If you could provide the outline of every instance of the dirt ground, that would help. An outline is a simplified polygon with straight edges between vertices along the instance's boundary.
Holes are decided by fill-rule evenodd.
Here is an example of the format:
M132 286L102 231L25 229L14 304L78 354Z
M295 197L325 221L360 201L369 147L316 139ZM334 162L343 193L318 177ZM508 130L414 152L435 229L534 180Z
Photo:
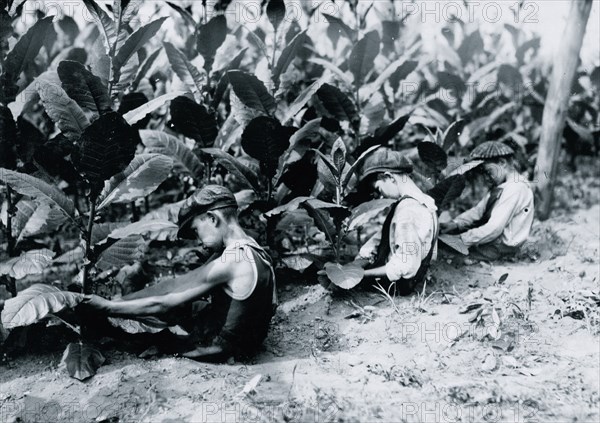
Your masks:
M600 418L600 354L598 309L600 206L596 206L534 225L534 235L520 262L476 263L440 254L426 285L418 294L393 300L374 290L330 294L320 286L279 280L281 304L263 351L252 362L211 365L170 357L143 359L115 348L105 348L106 364L100 368L97 375L84 383L70 378L59 365L64 343L50 353L29 353L0 364L0 422L102 421L111 422L268 422L598 422Z

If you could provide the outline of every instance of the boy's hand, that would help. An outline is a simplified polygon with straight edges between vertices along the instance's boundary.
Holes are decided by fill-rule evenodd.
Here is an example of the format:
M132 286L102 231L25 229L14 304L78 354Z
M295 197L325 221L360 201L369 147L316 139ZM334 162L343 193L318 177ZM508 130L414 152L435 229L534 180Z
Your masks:
M112 302L97 295L85 295L81 305L90 308L94 310L108 312L110 309L111 303Z
M458 224L452 221L451 222L445 223L440 223L440 232L444 234L447 233L453 232L459 229Z

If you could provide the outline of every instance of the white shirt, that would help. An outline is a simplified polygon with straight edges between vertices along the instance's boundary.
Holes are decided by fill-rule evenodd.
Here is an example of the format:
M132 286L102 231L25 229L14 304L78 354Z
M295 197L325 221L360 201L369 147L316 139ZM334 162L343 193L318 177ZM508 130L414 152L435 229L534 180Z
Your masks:
M396 208L390 226L390 254L385 266L386 275L390 281L394 281L411 278L415 276L422 263L432 248L436 249L436 245L432 245L438 225L435 205L427 206L412 198L407 198L400 202ZM358 258L375 258L382 235L382 227L361 247Z
M509 175L504 183L498 186L503 190L500 197L494 206L489 221L485 224L462 233L461 238L466 246L489 243L497 239L507 246L516 247L520 246L527 240L532 226L534 215L534 195L528 183L516 172ZM467 227L481 218L485 212L490 193L488 193L475 207L458 216L454 221L460 227Z

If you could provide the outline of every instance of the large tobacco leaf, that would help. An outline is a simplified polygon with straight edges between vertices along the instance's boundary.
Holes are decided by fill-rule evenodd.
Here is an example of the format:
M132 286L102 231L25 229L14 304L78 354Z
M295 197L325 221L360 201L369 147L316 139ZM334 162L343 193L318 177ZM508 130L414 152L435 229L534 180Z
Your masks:
M283 49L275 67L273 70L273 74L272 78L275 84L276 89L278 87L281 75L286 71L289 66L298 55L304 46L307 39L306 30L304 30L294 37L294 39Z
M7 275L18 280L30 275L42 273L44 269L51 264L54 252L45 248L40 250L31 250L22 254L18 257L12 258L4 262L0 262L0 275Z
M202 163L198 158L179 138L161 131L149 130L141 130L140 135L143 143L145 147L145 151L150 154L155 153L161 154L173 158L178 169L187 173L196 178L201 178L204 167Z
M103 189L98 198L98 209L104 208L112 203L128 203L144 197L156 190L161 183L168 177L173 165L173 159L161 154L142 154L136 155L126 168L106 182Z
M39 203L31 200L22 199L16 205L17 211L14 216L13 225L13 236L18 242L27 237L49 232L56 230L67 219L64 214L48 203L44 202Z
M269 0L266 10L267 16L269 20L273 26L276 32L283 21L285 17L286 13L286 6L284 0Z
M427 194L434 199L438 208L441 208L446 206L452 201L461 195L465 187L466 182L463 175L454 175L443 180L430 189Z
M83 299L83 294L63 291L53 286L42 284L35 284L22 291L15 297L6 301L1 316L3 326L8 329L17 327L30 325L46 317L52 313L57 313L66 308L72 308L78 305Z
M125 169L134 157L136 148L141 141L138 131L134 129L116 112L110 112L100 117L89 126L82 135L80 148L74 161L77 169L90 185L92 198L96 198L102 189L105 181Z
M62 61L59 65L57 71L61 81L63 88L69 96L72 99L81 107L90 111L95 115L99 115L111 111L111 102L107 91L100 78L92 74L83 64L73 61Z
M205 106L199 104L184 95L171 100L171 121L176 131L197 141L202 147L207 148L212 146L218 134L217 122L214 114L208 111Z
M215 148L205 148L201 149L202 153L214 158L229 172L236 176L240 181L245 182L257 193L261 193L261 190L256 173L254 172L247 166L242 163L234 157L222 150Z
M217 50L223 43L227 35L227 23L225 15L216 15L205 24L199 27L197 35L197 51L204 57L204 68L208 75L212 68Z
M354 77L354 82L356 86L360 86L362 83L366 75L370 72L374 65L374 61L380 50L380 38L379 34L375 29L365 35L353 48L349 58L349 68Z
M118 268L143 260L147 245L142 236L138 234L133 234L120 239L102 252L99 256L95 264L97 268L103 271L109 270L114 268Z
M156 98L141 106L131 111L126 113L123 117L131 126L143 119L149 114L161 107L167 102L175 98L185 94L186 92L176 91L174 92L168 93Z
M271 115L275 112L276 107L276 103L274 98L268 91L264 84L256 76L237 70L232 70L227 72L228 78L234 92L243 104L264 114Z
M332 85L325 83L318 90L316 94L323 104L326 110L336 119L342 121L348 121L356 131L360 124L360 117L357 111L355 104L350 100L349 96L336 87Z
M61 366L65 368L70 376L81 381L85 380L95 375L97 370L105 361L105 359L99 350L90 345L79 342L80 343L70 343L67 347L63 355L61 362Z
M364 276L364 269L355 264L351 263L344 265L336 263L326 263L325 268L327 276L332 283L337 286L344 289L351 289L360 283Z
M200 72L187 58L184 54L169 42L162 42L169 61L173 70L179 79L189 88L191 92L197 95L197 98L201 98L202 90L205 78Z

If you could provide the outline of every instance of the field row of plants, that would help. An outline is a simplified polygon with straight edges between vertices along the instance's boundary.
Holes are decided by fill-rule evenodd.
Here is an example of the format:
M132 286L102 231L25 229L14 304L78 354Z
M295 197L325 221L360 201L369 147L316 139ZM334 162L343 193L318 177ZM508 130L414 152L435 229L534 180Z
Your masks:
M546 90L546 77L535 60L540 40L517 26L507 25L490 39L458 19L445 24L438 48L444 60L434 60L422 51L423 41L411 23L391 16L374 27L368 26L370 9L353 0L339 3L340 16L322 13L324 23L309 18L318 8L305 11L309 19L289 21L284 0L263 2L265 19L254 30L227 17L229 1L199 2L194 9L166 2L170 15L139 26L135 18L142 1L117 1L107 9L92 0L83 0L95 22L81 29L71 17L40 16L24 34L13 33L24 5L23 1L1 1L0 64L0 173L3 229L0 234L0 280L15 299L7 302L2 313L2 332L29 325L77 305L88 292L111 296L129 290L130 273L167 251L166 268L182 270L189 266L182 243L176 240L178 208L183 200L198 187L211 181L229 186L239 200L242 222L261 244L267 245L281 267L313 275L325 266L332 283L348 289L340 266L354 256L370 220L390 204L388 200L374 200L357 206L351 200L361 162L381 145L405 152L415 165L414 177L418 185L435 199L440 211L451 207L471 178L463 159L474 145L489 139L505 141L517 151L524 171L532 171ZM573 91L564 141L572 155L593 153L597 147L600 70L581 72ZM100 353L83 343L69 345L64 358L71 374L81 378L92 375ZM161 41L161 28L168 19L175 20L181 40ZM18 292L27 282L66 274L71 277L52 284L37 284ZM514 55L509 61L498 61L494 53L509 40ZM258 79L259 69L268 70L268 80ZM323 38L332 48L316 48Z

